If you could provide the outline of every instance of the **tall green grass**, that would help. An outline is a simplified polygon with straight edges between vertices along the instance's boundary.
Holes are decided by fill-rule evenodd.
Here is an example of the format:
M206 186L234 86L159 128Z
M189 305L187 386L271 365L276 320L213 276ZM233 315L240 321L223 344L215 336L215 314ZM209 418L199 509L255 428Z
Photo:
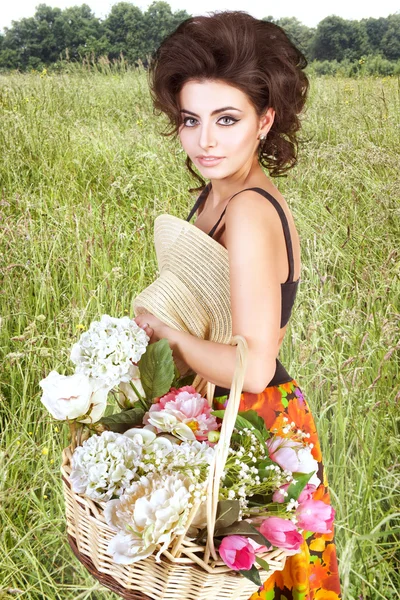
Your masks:
M0 516L0 597L39 600L103 600L117 597L97 584L73 556L66 542L59 464L67 432L48 416L41 404L38 382L53 369L72 374L68 351L85 326L105 312L116 316L131 315L134 296L155 277L157 267L152 237L154 217L165 211L186 218L194 198L186 190L197 185L184 169L184 153L177 142L160 135L166 121L153 115L144 71L106 68L54 75L35 73L0 77L0 280L0 425L1 429ZM400 311L400 194L399 173L400 99L398 78L378 79L313 79L297 168L277 182L293 212L302 243L302 273L298 297L280 357L309 400L316 419L337 514L336 533L344 598L350 600L396 599L400 597L399 489Z

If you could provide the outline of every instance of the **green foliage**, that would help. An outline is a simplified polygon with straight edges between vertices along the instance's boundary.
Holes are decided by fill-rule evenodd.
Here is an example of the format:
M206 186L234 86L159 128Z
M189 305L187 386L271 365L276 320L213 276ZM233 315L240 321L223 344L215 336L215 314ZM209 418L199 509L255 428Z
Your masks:
M142 424L145 411L142 407L136 406L134 408L122 411L100 419L99 423L105 427L106 429L114 432L123 433L129 429Z
M264 420L253 410L247 411L239 411L236 418L235 424L235 428L240 431L249 428L262 444L268 439L269 433L266 428ZM219 418L223 419L225 414L225 410L215 410L210 413Z
M170 389L176 375L172 352L167 339L163 338L152 344L148 345L138 364L141 382L146 395L146 399L151 403L155 398L165 395Z
M124 0L114 4L104 20L98 19L87 4L61 9L39 4L33 17L13 21L12 26L0 34L0 70L18 69L22 71L47 68L53 65L58 69L69 70L70 61L87 61L89 56L92 62L123 60L131 65L141 64L147 67L149 58L166 36L191 15L184 10L172 12L170 5L162 0L154 0L145 12L133 4ZM363 56L379 56L394 62L400 60L400 14L393 14L386 18L354 20L347 20L334 15L326 17L314 28L307 27L294 17L284 17L277 20L270 16L262 18L282 27L308 60L322 62L324 66L317 67L314 72L333 73L337 67L325 65L325 61L358 61Z
M345 59L340 62L335 60L331 61L327 60L321 61L316 60L309 63L308 72L313 75L322 76L326 75L330 76L343 77L363 78L365 76L389 76L400 75L400 59L395 62L389 60L380 55L372 55L368 56L361 56L361 58L353 61Z
M245 577L251 581L260 588L262 584L259 572L255 565L254 565L248 570L239 570L239 574L240 573Z
M283 28L295 45L302 51L305 56L309 56L310 50L310 44L315 32L315 28L310 28L304 25L295 17L284 17L279 19L275 19L269 16L262 20L272 22Z
M89 56L97 59L103 56L111 60L118 58L123 54L126 60L133 65L140 61L146 65L148 59L166 35L174 30L182 21L190 16L186 11L172 12L168 2L154 1L144 13L136 6L127 2L120 2L113 5L108 16L103 21L97 18L87 4L60 9L41 4L37 5L34 17L13 21L12 28L6 28L0 44L0 69L38 70L59 62L62 57L66 61L80 61Z
M288 495L286 499L287 501L292 500L298 500L299 497L304 488L315 472L309 473L293 473L294 480L288 488L287 493Z

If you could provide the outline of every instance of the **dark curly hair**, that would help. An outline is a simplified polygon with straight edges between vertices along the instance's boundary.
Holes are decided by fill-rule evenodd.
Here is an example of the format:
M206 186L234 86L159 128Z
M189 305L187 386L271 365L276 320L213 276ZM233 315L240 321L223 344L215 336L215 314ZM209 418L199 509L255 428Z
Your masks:
M299 114L305 105L309 84L308 78L303 70L307 65L307 60L291 41L282 28L270 22L256 19L244 11L216 11L206 16L197 16L188 18L166 37L150 59L148 72L149 86L155 114L165 113L174 129L161 135L177 135L181 122L178 95L187 80L220 80L239 89L245 93L260 117L271 106L275 111L275 118L266 138L260 142L258 153L259 162L266 167L272 176L279 176L295 165L297 160L298 142L296 135L300 127ZM192 168L192 162L187 155L186 165L189 170L204 186L205 182Z

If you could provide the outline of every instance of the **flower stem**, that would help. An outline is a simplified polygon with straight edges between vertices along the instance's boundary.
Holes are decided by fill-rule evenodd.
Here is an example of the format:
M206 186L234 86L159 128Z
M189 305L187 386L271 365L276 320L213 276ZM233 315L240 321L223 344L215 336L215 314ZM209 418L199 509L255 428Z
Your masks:
M68 424L70 429L70 433L71 445L72 452L75 450L76 446L76 423L73 419L72 421L68 420Z
M146 403L146 399L142 397L135 386L132 382L132 379L129 383L136 395L140 403L145 410L146 411L148 411L148 407L149 408Z

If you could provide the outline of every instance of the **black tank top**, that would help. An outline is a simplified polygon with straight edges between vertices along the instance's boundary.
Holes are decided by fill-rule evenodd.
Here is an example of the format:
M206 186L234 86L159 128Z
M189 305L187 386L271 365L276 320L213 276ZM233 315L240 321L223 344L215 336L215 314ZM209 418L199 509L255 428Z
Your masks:
M299 279L293 280L294 267L293 252L292 244L288 222L285 214L281 206L273 196L263 189L258 187L254 187L239 191L233 195L230 199L242 191L250 190L258 192L273 204L277 211L281 220L287 249L289 265L289 273L286 282L281 284L281 328L285 326L289 320L296 295L298 287ZM186 220L189 222L199 207L206 200L211 188L211 181L206 186L197 199L189 215ZM217 222L208 234L212 237L225 213L226 206Z

